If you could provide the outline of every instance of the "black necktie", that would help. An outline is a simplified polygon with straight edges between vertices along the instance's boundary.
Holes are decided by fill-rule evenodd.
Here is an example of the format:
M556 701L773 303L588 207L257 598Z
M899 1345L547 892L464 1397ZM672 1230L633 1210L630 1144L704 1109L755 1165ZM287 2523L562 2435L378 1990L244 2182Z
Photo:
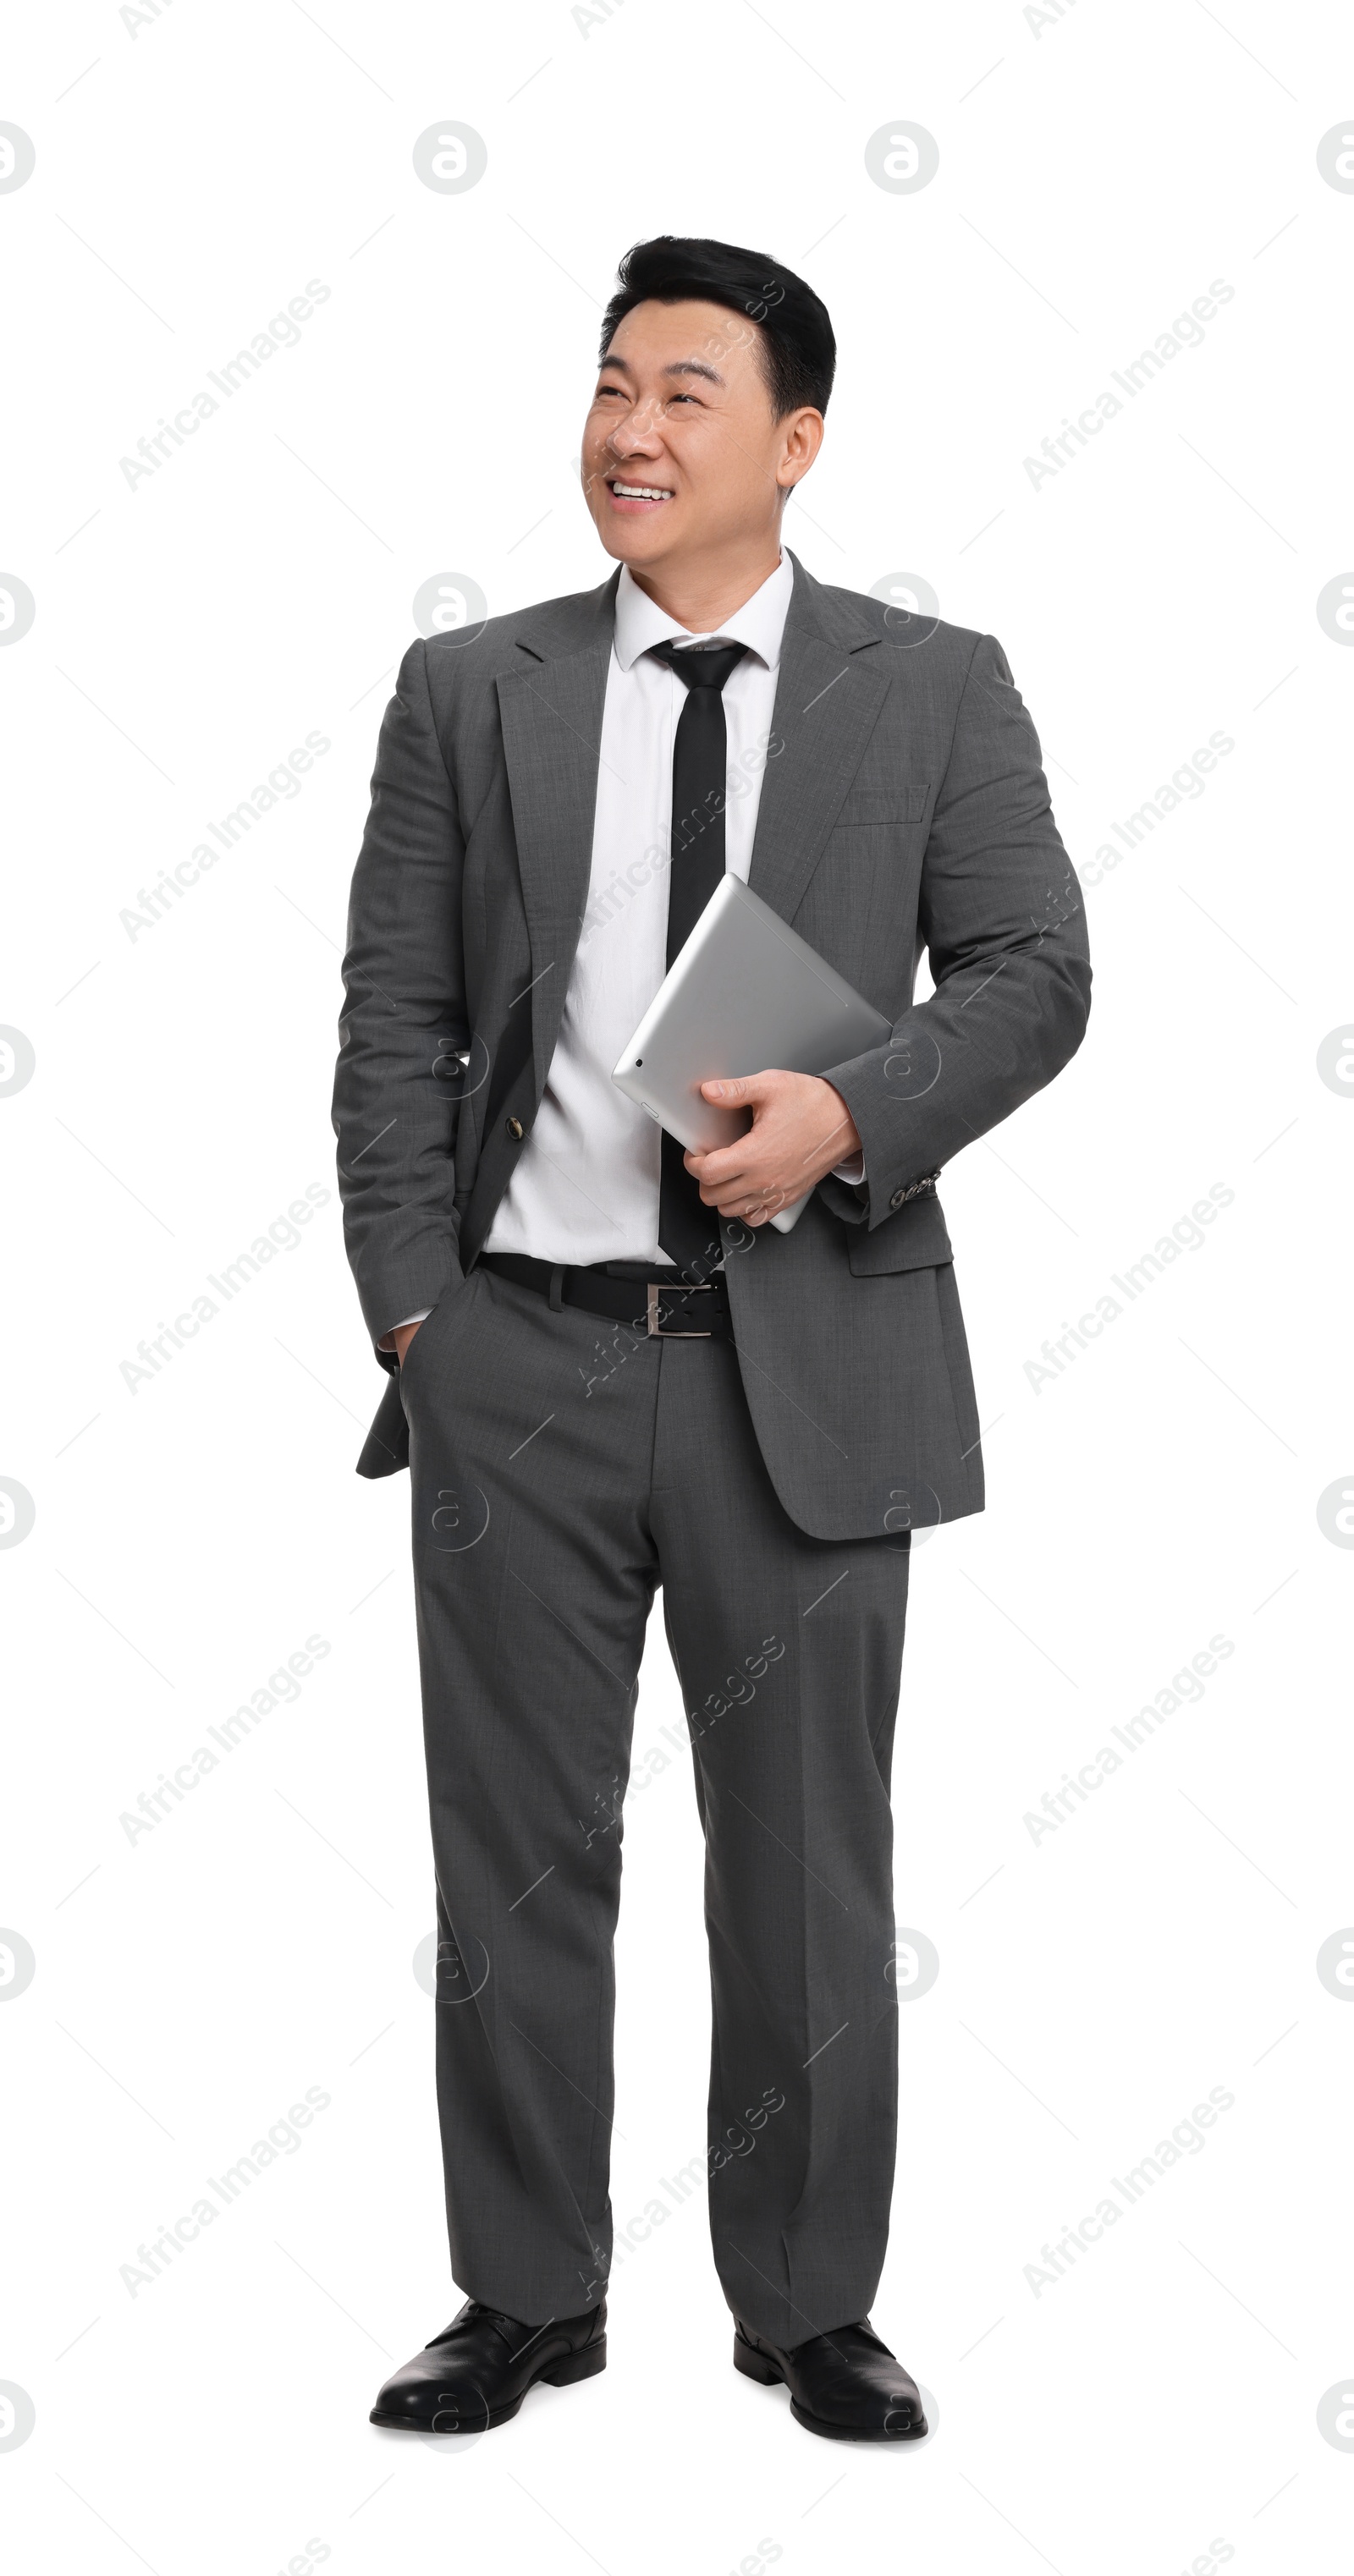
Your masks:
M679 676L688 691L674 737L671 844L666 959L670 967L725 873L725 824L727 737L722 688L746 649L742 644L680 648L670 641L650 649ZM665 1130L662 1137L659 1243L688 1278L702 1279L719 1265L719 1213L701 1202L698 1182L685 1170L682 1144Z

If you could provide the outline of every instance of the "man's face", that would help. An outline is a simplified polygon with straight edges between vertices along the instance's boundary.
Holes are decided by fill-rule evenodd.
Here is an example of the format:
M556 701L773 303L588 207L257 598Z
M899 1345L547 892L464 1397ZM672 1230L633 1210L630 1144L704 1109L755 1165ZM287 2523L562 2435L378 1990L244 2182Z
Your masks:
M670 305L646 300L623 317L602 365L583 435L581 462L584 493L605 550L641 574L681 559L777 539L784 494L809 467L822 436L821 415L810 407L774 419L753 322L720 305L694 300Z

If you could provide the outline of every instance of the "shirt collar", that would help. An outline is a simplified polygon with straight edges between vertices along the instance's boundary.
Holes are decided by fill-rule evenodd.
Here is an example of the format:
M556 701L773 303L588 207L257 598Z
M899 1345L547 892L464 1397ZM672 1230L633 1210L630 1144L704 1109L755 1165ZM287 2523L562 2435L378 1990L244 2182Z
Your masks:
M751 597L711 632L723 639L743 644L773 672L778 667L784 628L793 589L793 565L784 551L776 569ZM704 640L667 615L633 580L628 566L622 566L616 595L614 650L619 667L628 673L643 653L672 637L682 643Z

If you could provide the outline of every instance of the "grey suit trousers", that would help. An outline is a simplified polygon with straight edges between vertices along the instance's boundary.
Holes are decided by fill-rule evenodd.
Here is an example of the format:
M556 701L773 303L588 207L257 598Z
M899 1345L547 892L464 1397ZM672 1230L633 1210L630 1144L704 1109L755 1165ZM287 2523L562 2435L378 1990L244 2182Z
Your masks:
M463 2291L531 2324L586 2309L605 2291L611 2248L613 1942L620 1892L622 1815L644 1627L657 1585L683 1694L707 1854L705 1892L713 2007L708 2144L709 2215L716 2266L729 2304L760 2334L785 2347L869 2312L886 2248L895 2149L897 2039L889 1781L906 1605L909 1534L837 1542L809 1537L780 1505L757 1446L733 1348L713 1340L656 1339L547 1300L478 1267L446 1292L411 1344L399 1384L410 1428L415 1576L438 1917L437 2081L453 2274Z

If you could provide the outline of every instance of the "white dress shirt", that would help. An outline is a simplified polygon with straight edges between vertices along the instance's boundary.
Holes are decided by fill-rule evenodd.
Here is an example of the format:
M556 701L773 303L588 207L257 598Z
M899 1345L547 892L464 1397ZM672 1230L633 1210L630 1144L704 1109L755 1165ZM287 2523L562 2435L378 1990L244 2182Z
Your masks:
M616 597L614 638L606 685L588 896L554 1052L533 1126L493 1220L485 1247L571 1265L621 1261L673 1266L658 1242L661 1136L655 1121L615 1085L610 1075L666 974L666 956L674 731L689 692L672 668L650 657L650 648L671 638L684 646L722 641L746 646L723 689L727 739L726 869L747 882L774 708L781 642L793 587L793 566L783 553L777 568L748 600L709 635L692 633L657 606L622 567ZM860 1180L860 1157L839 1169L843 1178Z

